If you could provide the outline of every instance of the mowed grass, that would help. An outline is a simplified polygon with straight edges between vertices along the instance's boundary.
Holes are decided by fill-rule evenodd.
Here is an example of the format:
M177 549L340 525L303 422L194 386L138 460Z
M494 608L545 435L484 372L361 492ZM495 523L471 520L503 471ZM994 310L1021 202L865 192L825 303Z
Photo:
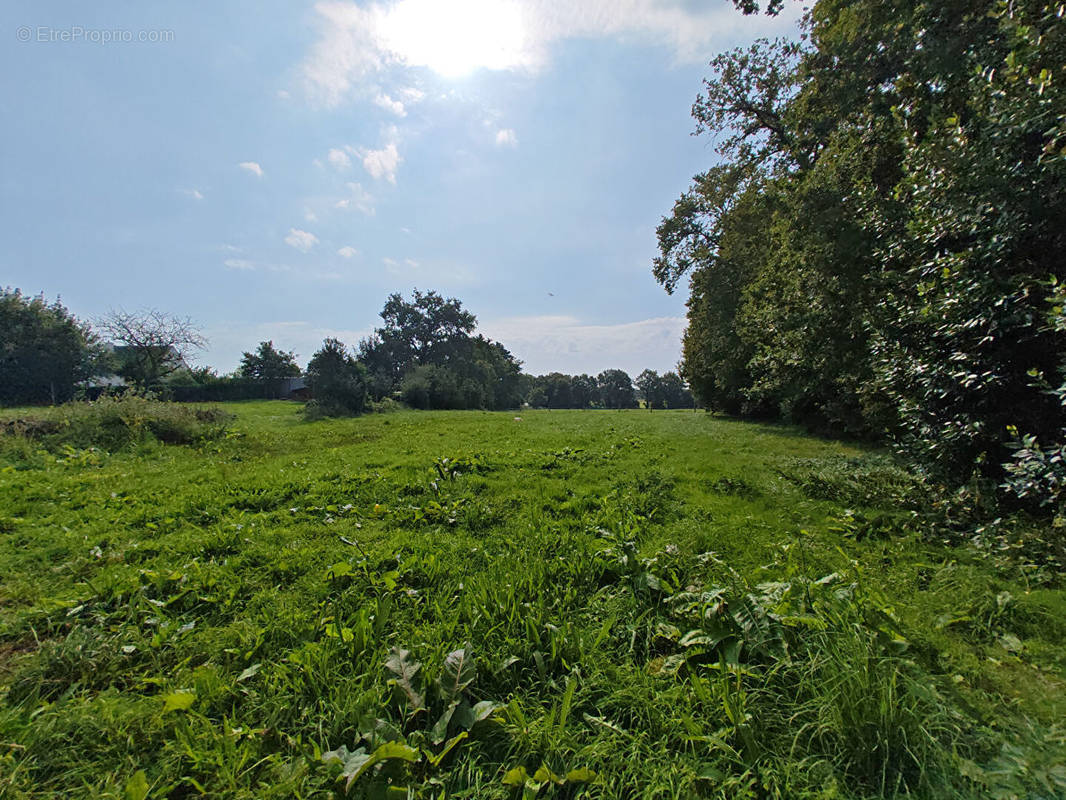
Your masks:
M921 490L886 455L780 428L679 411L403 412L307 423L292 403L227 404L237 417L227 437L187 447L147 441L117 453L72 448L46 454L24 444L0 453L0 797L182 798L473 797L1062 797L1066 791L1064 759L1066 597L1057 576L1021 560L947 544L920 524Z

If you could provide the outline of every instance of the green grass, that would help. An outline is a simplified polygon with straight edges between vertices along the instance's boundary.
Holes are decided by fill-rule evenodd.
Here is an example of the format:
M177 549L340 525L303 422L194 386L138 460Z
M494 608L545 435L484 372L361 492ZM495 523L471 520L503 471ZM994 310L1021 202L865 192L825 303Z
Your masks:
M116 453L8 442L0 458L0 798L342 797L351 775L350 796L651 798L1059 797L1066 793L1064 762L1066 596L1054 574L1019 559L946 544L913 521L923 500L914 480L882 454L813 438L788 428L741 423L688 412L596 411L402 412L307 423L291 403L226 404L236 417L224 439L166 446L146 436Z

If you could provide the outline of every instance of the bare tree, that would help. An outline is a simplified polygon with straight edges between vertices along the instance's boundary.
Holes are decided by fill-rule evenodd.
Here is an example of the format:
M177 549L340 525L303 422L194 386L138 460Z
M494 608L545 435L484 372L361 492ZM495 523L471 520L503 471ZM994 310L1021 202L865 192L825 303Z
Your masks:
M190 319L170 315L155 309L147 309L137 312L128 312L120 309L111 311L94 325L100 334L118 347L121 374L141 387L150 386L186 364L186 358L196 351L205 348L208 342Z

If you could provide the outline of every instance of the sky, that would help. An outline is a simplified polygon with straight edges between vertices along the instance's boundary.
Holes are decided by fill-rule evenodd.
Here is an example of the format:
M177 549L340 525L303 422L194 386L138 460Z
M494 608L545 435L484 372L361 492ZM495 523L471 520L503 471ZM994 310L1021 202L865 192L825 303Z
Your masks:
M691 179L714 163L713 140L694 136L690 110L713 55L763 36L793 35L801 8L794 3L778 18L744 17L726 0L388 0L377 2L270 0L102 3L6 0L0 11L0 285L57 298L81 319L98 319L112 309L155 309L195 320L211 343L195 360L227 373L263 339L297 353L302 365L328 335L354 346L380 323L378 315L389 293L433 290L458 299L477 317L480 332L507 345L530 373L671 370L680 358L685 291L668 296L651 276L656 226Z

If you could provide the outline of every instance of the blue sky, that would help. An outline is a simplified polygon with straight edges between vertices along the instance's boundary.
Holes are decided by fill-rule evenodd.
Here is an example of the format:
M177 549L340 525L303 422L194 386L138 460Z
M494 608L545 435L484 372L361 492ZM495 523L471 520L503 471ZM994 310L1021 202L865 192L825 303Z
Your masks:
M481 331L509 346L531 372L672 369L679 357L685 293L668 297L651 277L656 225L694 175L714 162L710 139L693 137L689 110L713 54L759 37L792 33L797 6L776 20L742 17L727 0L660 2L649 0L394 0L370 2L9 2L0 7L0 165L0 284L61 299L75 314L92 320L113 308L154 308L195 319L211 342L197 361L229 372L263 338L297 352L304 363L327 334L353 344L374 328L387 294L419 287L458 297L478 318Z

